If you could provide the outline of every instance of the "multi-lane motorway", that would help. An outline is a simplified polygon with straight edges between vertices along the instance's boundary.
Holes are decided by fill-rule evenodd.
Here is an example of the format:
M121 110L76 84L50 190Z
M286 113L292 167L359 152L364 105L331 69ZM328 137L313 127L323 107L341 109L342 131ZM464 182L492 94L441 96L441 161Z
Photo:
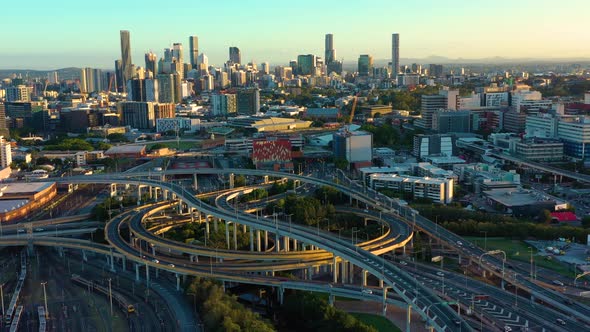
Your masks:
M178 185L161 181L142 178L153 174L135 173L137 174L115 174L107 176L95 176L75 177L59 179L59 182L136 184L158 187L173 193L187 205L202 212L219 218L286 236L321 248L368 271L384 280L385 284L396 293L404 302L409 303L439 331L454 325L458 317L453 309L445 305L441 305L442 301L430 288L420 284L414 287L415 278L396 266L377 257L370 252L339 239L330 233L317 231L304 226L290 225L281 221L274 223L259 220L252 216L238 215L209 205L194 197L193 193ZM471 245L467 241L424 218L418 215L411 209L401 205L396 201L390 199L349 180L341 174L334 180L319 179L302 175L274 172L239 169L222 170L208 169L206 170L178 170L166 171L165 174L180 174L188 172L194 174L239 174L255 176L270 176L280 178L284 177L321 186L329 186L337 189L354 199L386 215L392 216L437 238L448 246L453 248L464 257L473 260L484 254L482 250ZM524 276L517 274L514 280L507 280L528 291L535 297L587 323L590 316L590 310L587 306L577 303L567 305L567 299L561 294L542 288ZM493 273L501 266L501 261L493 257L487 257L492 266L483 265ZM419 296L413 296L406 290L416 288ZM470 330L467 323L461 320L461 329ZM183 271L181 267L177 272L189 274L195 271ZM431 314L426 318L426 312Z

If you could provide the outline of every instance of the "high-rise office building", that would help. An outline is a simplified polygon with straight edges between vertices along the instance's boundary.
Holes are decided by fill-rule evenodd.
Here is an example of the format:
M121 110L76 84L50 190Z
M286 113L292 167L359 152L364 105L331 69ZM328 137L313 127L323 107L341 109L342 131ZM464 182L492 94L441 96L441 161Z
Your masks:
M115 63L115 91L118 92L122 92L123 90L123 85L127 83L123 81L122 65L122 61L120 60L116 60Z
M159 97L159 101L165 103L170 103L174 102L175 98L174 79L173 75L169 74L157 74L158 87Z
M152 77L156 77L155 76L158 72L158 62L157 55L154 53L150 51L150 52L145 54L145 67L146 71L150 71L152 73Z
M393 35L392 33L392 62L391 60L392 68L392 76L396 76L399 72L400 71L399 52L399 35L398 33L394 33Z
M184 64L183 51L183 47L181 43L174 43L173 46L172 51L172 55L175 60L176 58L176 70L180 75L181 78L184 78ZM174 73L174 70L171 72Z
M325 61L326 65L330 65L332 62L336 60L336 52L334 48L333 38L333 34L326 34L325 37Z
M133 128L140 129L151 129L155 127L155 116L154 103L150 102L137 102L129 101L119 103L118 107L124 124Z
M198 46L198 37L196 36L190 36L189 38L190 58L190 63L193 69L198 68L199 61L198 59L199 55Z
M300 75L313 75L315 74L316 62L316 56L312 54L307 54L309 55L298 55L297 62L296 61L297 67L297 74Z
M121 71L123 80L122 81L123 85L123 89L125 89L125 85L127 81L132 78L132 65L130 43L130 32L127 30L120 30L121 54Z
M370 55L365 55L367 54L363 55L360 55L359 59L358 60L358 71L360 76L372 76L373 72L373 57Z
M238 90L237 95L237 110L238 114L246 114L244 115L256 114L260 109L260 91L257 87L253 89L244 89Z
M268 62L263 62L261 65L261 69L262 73L266 75L270 73L270 66Z
M237 47L230 47L229 50L229 61L233 64L241 64L241 53L239 48Z

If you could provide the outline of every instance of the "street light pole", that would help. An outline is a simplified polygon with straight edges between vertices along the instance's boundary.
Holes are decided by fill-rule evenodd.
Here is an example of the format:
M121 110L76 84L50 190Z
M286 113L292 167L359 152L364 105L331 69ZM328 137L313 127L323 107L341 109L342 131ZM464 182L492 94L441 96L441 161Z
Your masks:
M112 317L113 315L113 308L112 295L111 278L108 278L109 286L109 293L110 307L110 311Z
M488 231L480 231L480 233L484 233L484 251L487 251L487 235Z
M44 297L45 311L45 317L47 320L48 316L48 310L47 301L46 290L46 286L47 282L42 282L41 284L43 288Z

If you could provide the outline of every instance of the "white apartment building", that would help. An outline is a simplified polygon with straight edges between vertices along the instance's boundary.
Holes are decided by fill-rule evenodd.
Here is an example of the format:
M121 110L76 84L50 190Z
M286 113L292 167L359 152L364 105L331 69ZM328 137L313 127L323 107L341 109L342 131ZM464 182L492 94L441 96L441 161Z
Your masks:
M387 189L404 193L411 193L414 199L419 198L425 198L430 199L435 202L446 204L451 203L453 199L453 192L454 180L447 178L433 178L425 177L405 176L394 174L372 174L369 181L370 187L376 190L383 189Z

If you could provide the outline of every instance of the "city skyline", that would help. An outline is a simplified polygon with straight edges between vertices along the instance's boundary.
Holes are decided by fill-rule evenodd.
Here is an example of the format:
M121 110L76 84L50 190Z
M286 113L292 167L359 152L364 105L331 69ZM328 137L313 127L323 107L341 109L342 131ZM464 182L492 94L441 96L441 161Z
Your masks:
M103 1L103 8L118 8L108 14L109 25L99 24L106 18L105 13L96 13L90 5L62 6L50 5L38 0L26 4L12 3L7 5L12 11L27 13L28 21L17 15L8 15L0 24L4 30L19 30L20 34L7 34L4 39L7 46L0 53L0 68L29 69L53 69L65 67L94 67L111 69L115 60L120 56L119 30L129 30L131 34L131 47L133 63L141 65L144 54L151 51L163 58L163 49L180 42L189 49L189 36L199 36L199 52L208 55L211 64L220 65L227 60L227 51L230 46L240 47L243 62L268 62L272 65L286 64L300 54L324 55L325 35L333 33L338 60L354 62L360 54L370 54L377 60L391 58L391 35L398 32L402 37L400 58L426 58L430 56L440 56L452 58L490 58L498 56L508 58L590 58L590 48L578 21L571 18L571 13L582 12L590 8L590 4L580 0L564 0L557 9L548 1L525 0L514 2L503 0L490 4L482 4L459 0L446 1L444 5L430 0L417 1L410 4L393 4L389 1L375 0L368 5L340 5L335 1L326 1L314 6L314 11L300 11L284 5L265 0L258 1L257 6L246 6L234 1L199 4L198 10L188 5L182 9L153 7L143 1L141 6L109 0ZM33 24L30 19L50 17L53 12L58 19L51 21L51 28L40 34L38 25ZM209 14L218 12L231 5L235 10L222 17ZM321 13L338 13L338 19L321 18ZM172 16L178 24L156 18ZM510 5L510 9L498 15L497 9ZM303 0L298 3L302 8L314 2ZM546 21L552 24L530 24L534 17L534 22ZM393 9L400 14L393 16L389 14ZM225 25L218 24L223 17ZM254 20L243 20L251 16ZM145 19L153 15L153 20Z

